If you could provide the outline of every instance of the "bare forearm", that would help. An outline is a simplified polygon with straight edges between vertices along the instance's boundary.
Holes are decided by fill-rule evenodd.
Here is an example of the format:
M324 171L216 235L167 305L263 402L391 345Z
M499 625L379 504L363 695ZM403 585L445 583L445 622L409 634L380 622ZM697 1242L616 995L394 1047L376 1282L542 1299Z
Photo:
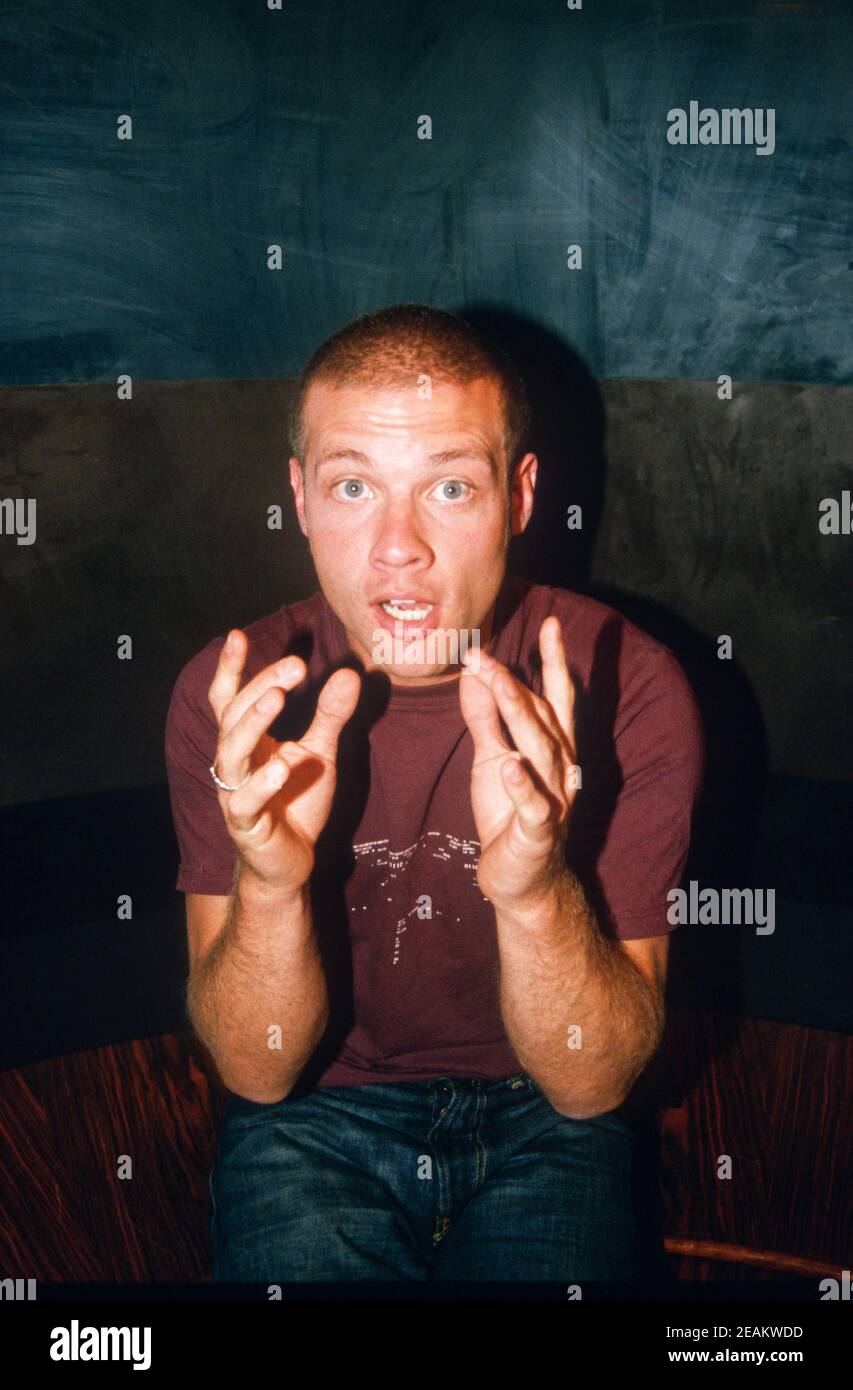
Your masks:
M321 1038L328 1019L328 991L313 927L308 888L296 898L285 898L262 887L250 874L237 878L224 930L189 982L188 1007L192 1024L211 1052L226 1086L235 1093L263 1104L279 1100L289 1092Z
M604 936L575 878L567 874L547 901L534 910L496 911L501 968L500 999L505 1029L520 1063L542 1089L554 1108L575 1118L588 1118L619 1106L659 1045L663 1019L644 977L614 941Z

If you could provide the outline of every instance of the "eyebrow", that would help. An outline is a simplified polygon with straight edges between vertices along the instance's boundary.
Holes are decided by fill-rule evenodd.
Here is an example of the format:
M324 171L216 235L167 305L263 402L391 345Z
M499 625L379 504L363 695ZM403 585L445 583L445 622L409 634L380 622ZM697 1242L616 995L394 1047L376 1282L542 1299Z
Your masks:
M436 452L428 456L427 463L440 467L450 463L466 460L474 460L487 463L493 478L498 478L498 468L491 451L467 447L460 447ZM376 466L369 456L358 450L344 448L327 451L316 462L316 472L327 464L343 461L350 461L370 470L374 470Z

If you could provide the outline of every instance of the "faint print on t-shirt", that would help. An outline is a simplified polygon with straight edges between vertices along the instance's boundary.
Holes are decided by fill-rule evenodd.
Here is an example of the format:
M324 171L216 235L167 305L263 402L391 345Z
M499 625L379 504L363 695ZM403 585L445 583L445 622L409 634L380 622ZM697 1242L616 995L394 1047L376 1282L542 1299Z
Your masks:
M370 864L374 868L387 870L385 877L380 880L379 888L399 891L412 857L418 849L425 849L434 858L447 863L452 857L462 855L462 868L470 873L472 884L476 888L476 873L481 845L476 840L462 839L453 834L430 831L420 836L414 844L399 851L390 851L389 840L385 838L353 844L353 849L357 859ZM402 938L412 918L419 920L432 920L443 915L441 908L435 906L431 894L418 893L411 908L397 919L393 951L393 964L397 964L400 957ZM356 912L357 908L354 904L350 911Z

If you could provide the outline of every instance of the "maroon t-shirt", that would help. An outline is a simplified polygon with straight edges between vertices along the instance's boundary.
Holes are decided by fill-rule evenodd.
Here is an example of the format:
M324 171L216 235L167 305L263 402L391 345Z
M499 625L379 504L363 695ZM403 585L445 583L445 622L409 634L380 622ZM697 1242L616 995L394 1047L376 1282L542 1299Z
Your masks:
M494 910L475 883L479 846L469 797L473 744L460 709L458 678L432 687L394 687L381 670L364 673L358 709L341 734L337 789L329 821L320 839L311 883L314 918L329 984L332 1012L329 1030L301 1079L306 1086L428 1080L441 1076L503 1078L521 1070L502 1026L498 993L499 960ZM698 711L687 681L674 655L608 606L565 590L507 576L498 599L490 651L538 694L543 694L537 634L546 615L558 615L575 690L577 761L583 776L572 814L566 853L604 930L629 940L669 932L667 893L680 882L688 849L691 815L701 780L704 744ZM227 896L235 879L236 851L227 833L209 770L216 751L216 724L206 696L225 636L217 637L185 665L176 683L168 712L165 747L171 800L180 853L178 891ZM245 627L250 644L244 680L289 652L304 657L309 672L269 732L278 740L301 737L310 722L319 689L336 666L356 663L340 621L319 590L311 598L289 604Z

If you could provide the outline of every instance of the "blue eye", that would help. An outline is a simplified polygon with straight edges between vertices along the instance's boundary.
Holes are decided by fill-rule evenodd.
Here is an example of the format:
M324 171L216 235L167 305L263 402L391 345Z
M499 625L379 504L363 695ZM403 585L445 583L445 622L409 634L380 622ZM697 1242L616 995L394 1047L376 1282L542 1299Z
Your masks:
M346 479L335 485L347 490L344 495L349 500L360 500L361 493L354 493L349 489L356 489L364 487L363 481L354 478Z
M447 480L438 485L441 488L449 487L459 489L466 489L469 485L459 480L455 480L451 479ZM458 494L457 497L451 498L445 498L445 500L457 500Z

